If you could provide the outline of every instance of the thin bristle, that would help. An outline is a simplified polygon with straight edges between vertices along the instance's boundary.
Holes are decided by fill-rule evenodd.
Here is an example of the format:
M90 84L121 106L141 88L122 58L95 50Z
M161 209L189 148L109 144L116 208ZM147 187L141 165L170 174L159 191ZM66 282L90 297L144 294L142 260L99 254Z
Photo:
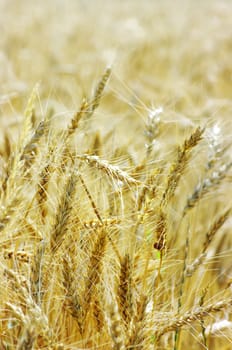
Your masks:
M87 187L81 174L79 173L78 175L83 187L84 187L84 189L90 201L92 207L96 216L101 224L103 224L103 222L101 216L93 199Z

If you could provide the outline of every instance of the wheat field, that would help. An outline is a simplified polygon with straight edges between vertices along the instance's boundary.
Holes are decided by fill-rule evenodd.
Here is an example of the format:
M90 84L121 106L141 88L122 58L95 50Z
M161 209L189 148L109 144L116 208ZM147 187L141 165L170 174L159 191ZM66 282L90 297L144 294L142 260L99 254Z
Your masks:
M221 0L172 0L157 1L50 0L43 2L24 0L0 0L0 173L0 350L91 350L184 350L230 350L232 346L232 253L231 184L232 52L231 1Z

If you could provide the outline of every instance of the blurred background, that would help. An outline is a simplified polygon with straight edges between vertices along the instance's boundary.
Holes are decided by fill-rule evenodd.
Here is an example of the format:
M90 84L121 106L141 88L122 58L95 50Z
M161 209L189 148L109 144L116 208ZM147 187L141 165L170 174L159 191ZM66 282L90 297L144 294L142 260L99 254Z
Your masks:
M232 4L231 0L197 0L173 1L169 0L159 1L146 0L142 1L130 0L123 1L83 0L51 0L44 2L25 0L0 0L0 118L3 125L10 120L17 122L34 85L40 82L40 104L50 105L57 111L72 111L78 108L81 98L90 92L93 86L107 65L113 65L113 74L108 94L113 98L106 101L112 106L117 99L118 112L124 109L128 103L143 101L142 109L152 105L158 106L163 105L165 109L198 121L208 117L230 118L232 109L231 101L232 93L231 85L232 75L231 55L232 47L232 28L231 24Z

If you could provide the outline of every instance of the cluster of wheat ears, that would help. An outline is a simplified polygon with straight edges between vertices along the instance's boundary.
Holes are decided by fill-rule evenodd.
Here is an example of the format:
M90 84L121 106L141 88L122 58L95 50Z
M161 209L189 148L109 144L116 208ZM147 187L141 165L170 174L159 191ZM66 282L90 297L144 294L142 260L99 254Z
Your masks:
M48 0L43 2L27 0L0 0L0 281L0 350L232 350L232 257L231 117L232 113L231 66L232 0L117 0Z
M162 122L162 108L149 109L143 133L146 146L136 159L131 156L127 146L123 145L116 150L111 160L104 157L107 152L104 148L111 135L106 133L103 137L89 127L109 83L112 69L107 68L96 85L93 94L83 100L79 109L62 130L55 127L52 109L42 119L36 114L37 86L33 90L26 107L19 141L15 145L5 131L1 149L2 165L1 183L0 240L1 251L0 270L1 277L0 300L0 349L28 350L33 349L116 349L174 349L218 349L222 346L229 350L232 341L230 312L232 307L230 266L224 266L223 262L228 261L231 251L229 245L231 203L225 199L229 188L231 163L229 141L218 136L219 124L213 124L188 127L180 142L168 152L156 148L156 143L165 127Z

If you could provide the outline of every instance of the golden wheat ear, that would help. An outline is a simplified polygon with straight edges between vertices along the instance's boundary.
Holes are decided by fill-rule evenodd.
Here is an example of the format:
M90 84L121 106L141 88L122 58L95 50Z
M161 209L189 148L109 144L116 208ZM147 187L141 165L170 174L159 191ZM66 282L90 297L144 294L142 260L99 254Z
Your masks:
M63 257L62 271L63 273L63 284L65 291L65 301L64 306L65 308L77 322L80 333L83 333L83 309L82 311L83 303L83 297L82 293L81 288L78 283L78 276L76 276L74 268L76 265L74 261L73 262L73 257L69 255Z
M210 246L210 244L217 233L229 217L230 217L231 213L231 209L224 211L214 222L213 222L205 236L205 239L201 253L196 257L192 263L187 266L186 273L187 277L192 277L192 276L196 270L200 267L206 258L208 249Z
M224 310L230 310L232 306L232 298L228 298L228 299L207 306L201 307L191 310L191 311L184 314L180 317L175 319L173 319L171 323L164 326L158 328L156 332L156 336L157 340L166 333L175 331L185 326L211 316L215 313L220 312Z
M77 176L75 172L73 172L68 178L65 185L63 194L60 200L59 208L58 208L55 220L55 223L52 230L51 235L50 241L51 249L53 252L57 250L61 244L63 239L65 235L68 230L68 223L70 218L71 212L73 206L73 202L77 180Z
M49 326L48 319L46 315L42 309L35 301L32 297L30 291L29 285L29 281L11 269L5 269L5 275L12 285L15 296L14 301L10 302L6 302L6 306L11 314L20 322L20 332L19 341L16 345L22 344L26 346L28 344L30 335L36 348L39 348L41 346L48 346L51 344L53 337L52 331Z
M68 127L67 132L67 136L70 137L75 132L79 125L80 120L88 113L90 108L89 104L85 98L84 98L80 107L80 110L75 114L71 120L71 122L69 126Z
M100 333L104 331L105 321L105 317L103 312L104 310L103 304L99 297L98 291L97 291L93 298L92 305L93 316L95 321L95 326L98 333Z
M109 67L107 67L105 71L97 85L92 99L91 102L91 110L88 116L88 118L91 116L98 107L100 103L101 98L106 85L110 77L111 73L111 68Z
M24 112L24 119L22 129L20 136L19 142L14 159L14 161L12 165L12 177L16 176L16 172L19 166L21 158L24 152L24 149L28 143L31 137L31 135L33 128L33 116L35 105L36 98L38 93L38 84L36 84L32 91L32 92L28 100L27 105Z
M109 308L108 312L109 316L109 325L111 338L112 344L112 349L115 350L126 350L125 341L125 335L123 331L123 327L120 316L117 309L115 305L112 304Z
M146 309L148 301L148 297L143 294L141 294L139 299L137 301L137 309L135 313L133 318L131 330L127 339L126 348L130 349L137 348L141 350L145 350L144 343L146 328Z
M188 197L187 202L184 209L183 216L184 216L191 210L195 208L200 201L214 190L221 184L224 179L229 178L229 170L230 170L232 166L232 162L229 162L215 169L213 173L208 177L207 177L200 182L199 183L194 190L192 194Z
M173 162L169 170L169 174L168 174L166 187L162 197L161 206L165 206L173 197L182 175L189 161L191 153L191 152L195 146L196 147L202 138L204 132L203 128L198 127L190 136L189 138L185 140L183 145L182 146L178 148L178 152L177 159L175 162Z
M91 167L98 169L107 175L108 177L117 181L121 181L129 186L131 186L140 185L141 183L130 176L127 172L122 170L117 166L110 164L108 161L100 159L98 156L83 154L81 155L77 155L76 157L82 161L86 163Z
M38 180L36 196L39 208L38 208L41 214L41 220L44 225L45 223L46 217L48 213L47 206L46 207L48 195L48 188L52 170L52 166L50 161L48 161L42 170L39 175L39 180Z
M133 299L132 292L133 288L132 283L132 271L131 260L129 254L125 254L125 256L121 259L120 264L120 268L119 281L117 289L117 295L118 309L122 319L124 323L125 328L128 329L130 328L131 318L132 320L134 310L133 305Z
M31 257L31 270L30 279L31 293L32 297L37 304L41 306L43 294L42 288L43 284L43 271L44 255L46 246L46 242L40 242L37 248L35 249L33 257Z

